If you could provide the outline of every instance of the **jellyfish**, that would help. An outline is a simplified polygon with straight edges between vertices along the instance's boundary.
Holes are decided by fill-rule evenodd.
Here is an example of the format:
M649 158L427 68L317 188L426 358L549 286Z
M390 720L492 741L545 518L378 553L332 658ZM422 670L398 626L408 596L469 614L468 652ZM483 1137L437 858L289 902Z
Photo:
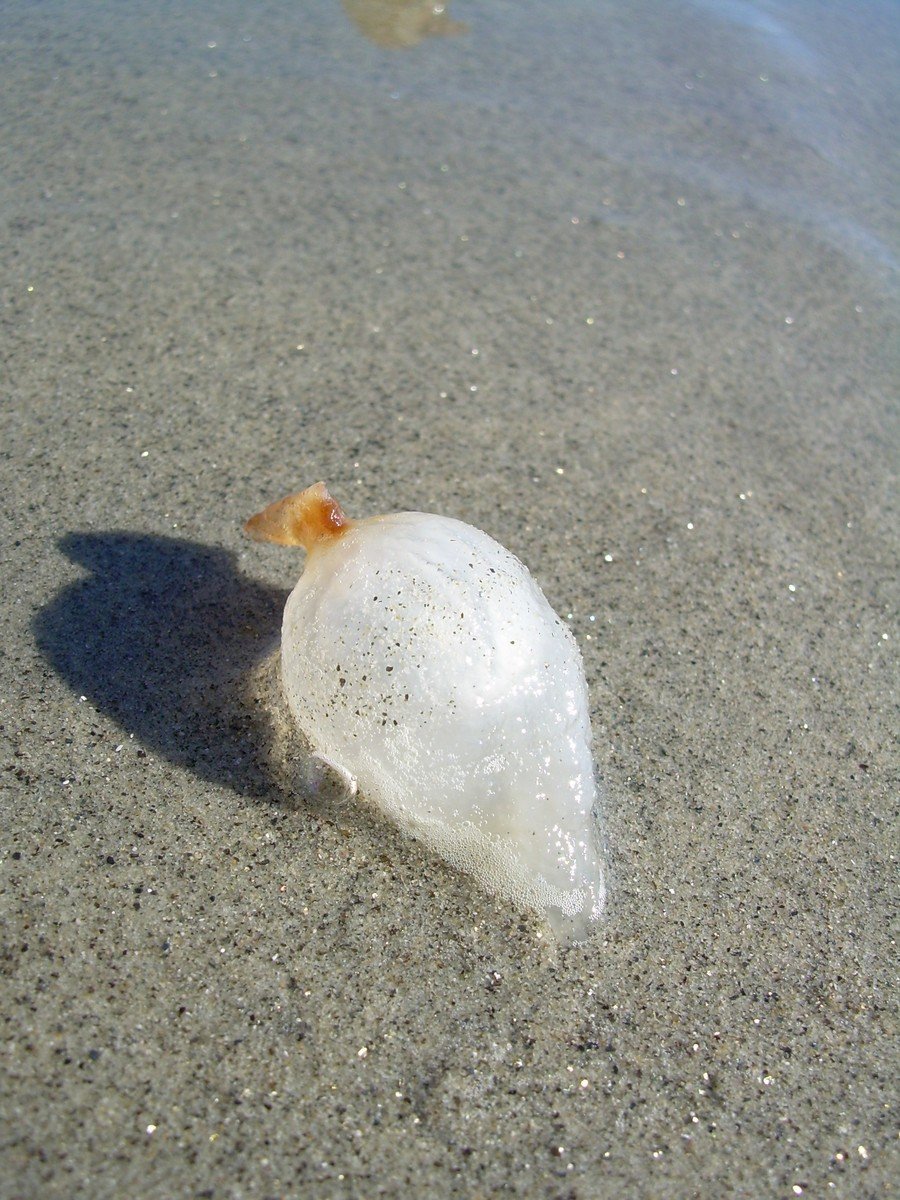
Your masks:
M524 564L485 532L454 518L413 511L351 520L321 482L273 504L249 520L244 528L253 538L306 549L305 569L286 603L282 627L281 682L291 716L316 753L339 772L366 801L488 891L519 908L536 911L564 942L583 940L601 916L606 896L599 840L598 790L592 756L588 693L580 652L570 630L553 610Z

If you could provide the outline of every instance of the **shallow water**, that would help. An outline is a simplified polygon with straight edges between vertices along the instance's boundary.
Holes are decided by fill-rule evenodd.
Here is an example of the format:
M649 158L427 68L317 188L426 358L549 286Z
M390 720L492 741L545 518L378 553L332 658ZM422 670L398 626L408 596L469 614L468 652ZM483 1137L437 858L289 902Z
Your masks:
M898 10L894 3L448 3L444 15L467 29L423 36L416 4L319 0L306 4L5 4L0 35L0 196L5 387L0 397L4 595L0 610L0 895L5 933L2 1187L7 1196L571 1195L883 1196L894 1173L890 890L896 834L897 146ZM587 670L610 864L609 917L588 945L558 952L541 929L367 814L275 759L292 751L254 669L268 653L301 560L242 540L240 523L269 500L322 478L354 516L412 508L459 517L486 530L524 559L579 640Z

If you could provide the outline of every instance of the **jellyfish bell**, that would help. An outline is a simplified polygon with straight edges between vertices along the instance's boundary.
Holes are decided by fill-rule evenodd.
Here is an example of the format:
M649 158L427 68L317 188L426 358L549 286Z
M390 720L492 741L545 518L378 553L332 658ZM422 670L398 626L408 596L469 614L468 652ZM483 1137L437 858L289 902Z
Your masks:
M351 521L321 483L267 507L244 526L252 537L307 549L305 568L285 607L281 651L282 686L292 717L317 754L356 782L363 797L453 865L475 877L487 891L541 914L563 940L582 940L600 916L606 899L597 830L597 800L586 682L576 639L550 606L524 564L484 532L453 518L412 511Z

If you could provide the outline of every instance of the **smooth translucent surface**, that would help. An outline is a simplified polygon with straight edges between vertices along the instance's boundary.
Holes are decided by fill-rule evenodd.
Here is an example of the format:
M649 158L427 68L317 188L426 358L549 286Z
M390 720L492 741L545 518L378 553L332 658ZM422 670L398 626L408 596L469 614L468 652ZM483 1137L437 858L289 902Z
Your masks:
M288 600L283 621L283 681L289 708L316 751L355 778L363 795L456 866L472 873L487 890L543 913L561 936L581 938L600 914L605 895L594 829L595 790L586 686L577 644L518 559L481 531L456 520L420 513L405 513L352 523L341 536L319 540L311 549L302 578Z

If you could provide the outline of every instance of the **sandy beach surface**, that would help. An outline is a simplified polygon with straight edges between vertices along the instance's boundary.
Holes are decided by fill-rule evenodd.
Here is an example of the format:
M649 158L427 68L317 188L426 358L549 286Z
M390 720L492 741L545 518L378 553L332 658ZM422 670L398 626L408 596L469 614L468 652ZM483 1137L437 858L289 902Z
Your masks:
M898 373L898 11L895 3L460 1L443 6L380 0L190 4L47 0L0 4L0 216L3 222L0 429L0 910L2 914L0 1192L4 1200L200 1197L885 1198L896 1184L897 549ZM513 910L282 755L267 663L303 554L247 542L240 524L267 502L323 478L352 514L435 511L478 525L522 557L579 641L587 671L609 870L608 913L588 943L561 950L533 917Z

